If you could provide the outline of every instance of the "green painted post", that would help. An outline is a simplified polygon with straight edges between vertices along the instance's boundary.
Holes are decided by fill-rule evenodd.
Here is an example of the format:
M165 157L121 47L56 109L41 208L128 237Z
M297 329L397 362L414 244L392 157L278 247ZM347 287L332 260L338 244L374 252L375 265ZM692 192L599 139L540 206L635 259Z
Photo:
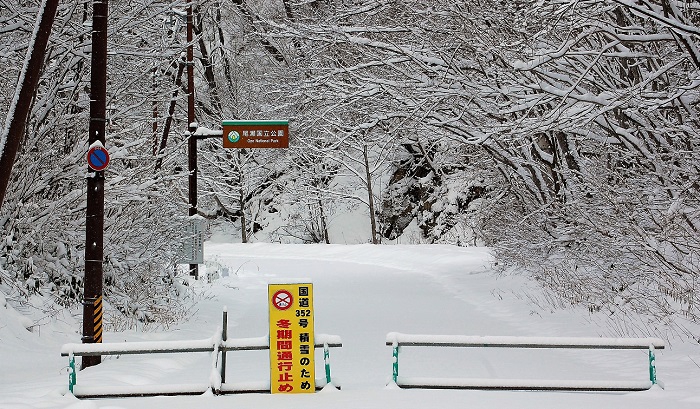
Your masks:
M397 383L399 368L398 370L399 356L399 348L398 343L394 343L393 348L393 379L394 383Z
M74 393L74 386L76 383L76 378L75 359L73 354L71 353L69 357L69 389L70 393Z
M655 359L654 346L650 344L649 349L649 372L650 380L652 384L653 385L657 383L657 380L655 364Z
M327 344L328 343L324 343L324 359L326 378L327 384L331 384L331 371L330 367L329 348Z

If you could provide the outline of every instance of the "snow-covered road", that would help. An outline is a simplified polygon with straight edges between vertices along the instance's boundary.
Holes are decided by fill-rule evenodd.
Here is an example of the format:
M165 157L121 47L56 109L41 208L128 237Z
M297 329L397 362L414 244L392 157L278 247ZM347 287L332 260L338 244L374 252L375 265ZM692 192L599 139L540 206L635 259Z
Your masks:
M215 266L227 268L230 275L209 283L193 283L200 295L193 317L167 332L106 334L105 342L200 339L211 336L221 323L221 311L226 305L229 317L229 338L259 337L268 334L267 283L304 280L314 282L316 332L341 336L344 347L331 351L333 377L343 388L339 391L327 389L310 396L247 395L132 398L79 401L70 396L60 396L66 380L60 366L48 371L45 362L34 369L21 367L10 349L0 345L0 356L16 374L0 374L0 408L182 408L205 407L211 409L235 407L294 408L460 408L464 407L503 408L655 408L663 404L674 408L696 408L700 403L700 368L693 365L691 358L700 352L697 346L680 344L658 354L659 378L666 383L666 388L634 393L587 393L427 390L402 390L387 385L391 377L392 349L384 344L388 332L443 335L577 336L594 337L608 334L580 311L543 311L536 308L519 291L528 282L511 276L497 279L489 272L490 257L485 249L442 246L294 245L206 243L206 256L211 273ZM646 351L489 350L482 348L404 348L401 353L401 376L606 380L644 381L647 377ZM208 382L211 360L207 353L109 358L100 366L78 373L78 385L131 385L200 382ZM266 351L228 353L227 382L261 381L267 378L268 359ZM42 341L47 349L38 355L54 363L61 342L78 342L79 336L53 335Z

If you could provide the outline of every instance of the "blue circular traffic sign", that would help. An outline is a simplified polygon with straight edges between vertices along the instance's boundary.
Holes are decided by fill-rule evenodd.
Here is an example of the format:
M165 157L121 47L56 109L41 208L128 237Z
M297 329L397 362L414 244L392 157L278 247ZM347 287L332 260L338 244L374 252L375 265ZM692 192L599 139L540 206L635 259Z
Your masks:
M98 146L94 146L88 150L87 159L89 168L95 171L103 171L108 166L110 159L109 153L104 147Z

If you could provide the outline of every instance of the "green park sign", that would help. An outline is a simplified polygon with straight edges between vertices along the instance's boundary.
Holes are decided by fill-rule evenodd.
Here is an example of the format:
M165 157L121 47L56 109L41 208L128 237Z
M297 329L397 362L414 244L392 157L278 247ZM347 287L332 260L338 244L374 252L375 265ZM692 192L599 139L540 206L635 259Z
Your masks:
M223 148L288 148L289 140L289 132L288 121L284 120L227 120L222 121L223 135Z

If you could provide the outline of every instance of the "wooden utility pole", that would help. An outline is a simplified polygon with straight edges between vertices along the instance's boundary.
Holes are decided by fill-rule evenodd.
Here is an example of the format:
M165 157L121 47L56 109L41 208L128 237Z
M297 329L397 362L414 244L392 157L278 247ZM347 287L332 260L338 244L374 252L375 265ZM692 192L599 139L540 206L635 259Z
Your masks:
M14 100L15 104L10 107L5 124L5 128L0 130L4 134L0 136L0 209L1 209L10 179L11 171L24 135L26 124L30 111L32 100L35 93L44 59L46 47L49 39L59 0L45 0L43 6L39 11L37 19L38 30L35 31L35 36L31 39L24 65L19 78Z
M87 185L86 236L85 251L85 265L83 323L82 339L83 343L102 343L103 250L104 222L104 171L95 171L88 168ZM90 145L99 143L105 146L106 100L108 0L93 0L92 44L91 67L89 141ZM86 356L82 358L82 369L101 363L101 356Z
M194 79L193 42L193 9L192 2L189 2L187 10L187 68L188 112L188 128L189 132L188 141L188 165L189 177L188 181L189 191L189 216L193 216L197 214L197 140L195 134L196 129L195 110ZM198 279L198 264L189 264L190 274Z

